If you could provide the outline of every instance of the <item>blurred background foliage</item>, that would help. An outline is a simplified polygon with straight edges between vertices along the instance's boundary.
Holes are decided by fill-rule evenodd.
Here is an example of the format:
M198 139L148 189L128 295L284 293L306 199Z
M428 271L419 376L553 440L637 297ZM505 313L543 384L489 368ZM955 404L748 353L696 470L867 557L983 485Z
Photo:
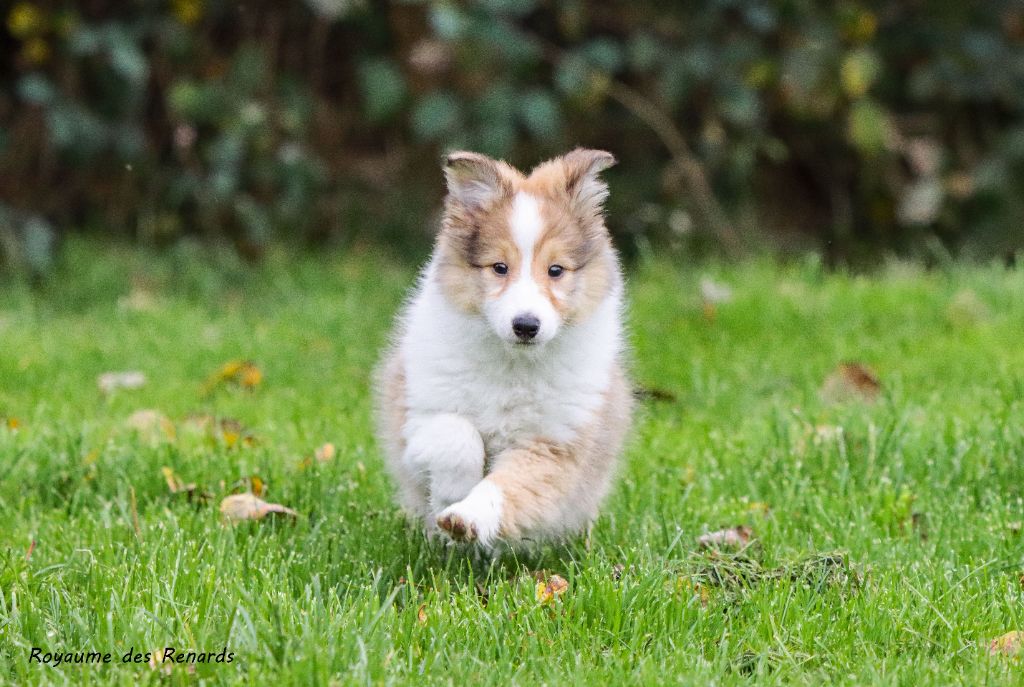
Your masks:
M44 274L67 231L126 237L151 245L171 245L190 238L231 245L252 260L278 241L304 246L386 245L399 254L417 255L430 244L441 193L439 162L444 150L470 147L524 167L576 145L609 149L621 160L610 172L612 228L625 251L744 254L760 250L821 251L829 262L859 262L893 254L936 260L950 255L1010 259L1024 244L1024 8L1020 2L847 2L705 0L690 2L547 0L404 1L338 0L272 1L20 0L5 4L0 51L0 263L9 270Z

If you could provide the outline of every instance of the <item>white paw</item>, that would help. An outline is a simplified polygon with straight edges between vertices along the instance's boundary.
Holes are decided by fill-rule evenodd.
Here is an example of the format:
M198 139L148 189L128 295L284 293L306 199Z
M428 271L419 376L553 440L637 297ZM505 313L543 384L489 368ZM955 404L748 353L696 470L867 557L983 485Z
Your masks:
M478 483L470 492L466 498L442 510L436 519L437 526L451 539L458 542L477 542L486 547L491 545L498 534L500 527L502 496L499 488L485 480Z

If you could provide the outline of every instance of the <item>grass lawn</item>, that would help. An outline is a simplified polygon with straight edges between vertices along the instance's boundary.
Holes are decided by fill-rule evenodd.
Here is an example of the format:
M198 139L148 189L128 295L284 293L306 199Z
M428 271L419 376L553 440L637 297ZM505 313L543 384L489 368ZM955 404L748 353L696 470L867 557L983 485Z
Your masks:
M995 267L957 267L931 272L895 265L867 278L825 273L813 263L681 266L649 260L629 274L635 380L656 394L642 402L619 480L587 547L581 541L488 566L425 540L397 514L371 431L370 372L414 270L371 255L290 260L275 255L257 270L180 251L161 257L73 242L55 279L37 290L9 285L0 290L0 626L0 682L15 684L456 684L984 684L1024 683L1022 663L986 652L990 639L1024 627L1024 274ZM266 483L265 499L294 508L300 517L222 525L219 501L252 475ZM861 361L876 372L883 388L876 401L823 399L822 385L838 362ZM122 664L124 653L160 650L233 651L231 664ZM31 649L112 652L111 664L44 666L29 661ZM207 382L224 362L253 360L264 375L254 390ZM751 527L753 540L741 551L698 547L700 534L737 525ZM102 394L96 376L121 369L145 372L145 387ZM705 277L733 288L733 298L706 312L698 284ZM551 603L538 602L536 575L566 578L569 588ZM154 409L170 420L133 430L126 420L141 409ZM163 467L197 490L172 494ZM337 448L329 461L312 457L328 441Z

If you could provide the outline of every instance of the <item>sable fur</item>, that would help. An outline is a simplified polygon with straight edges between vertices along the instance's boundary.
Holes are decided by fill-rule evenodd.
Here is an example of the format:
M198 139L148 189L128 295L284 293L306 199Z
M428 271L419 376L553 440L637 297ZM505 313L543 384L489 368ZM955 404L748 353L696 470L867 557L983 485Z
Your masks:
M529 175L477 153L461 152L450 154L444 169L448 187L442 224L431 259L398 322L394 341L377 373L378 434L403 507L430 530L457 541L476 541L488 548L496 543L555 538L584 530L593 520L606 493L630 422L632 399L623 366L622 281L617 258L604 223L603 206L608 190L598 174L615 161L608 152L579 149L538 166ZM512 322L527 314L540 324L535 338L525 341ZM552 264L565 268L559 277L548 275ZM494 264L507 265L507 274L497 274Z

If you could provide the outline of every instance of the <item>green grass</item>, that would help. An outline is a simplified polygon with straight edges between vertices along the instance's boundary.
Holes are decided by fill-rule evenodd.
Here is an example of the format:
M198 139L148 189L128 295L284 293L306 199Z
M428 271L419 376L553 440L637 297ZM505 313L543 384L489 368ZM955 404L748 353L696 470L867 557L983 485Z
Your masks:
M987 640L1024 626L1024 427L1024 274L993 266L931 272L896 265L869 277L825 273L811 262L782 267L763 262L739 266L642 264L629 275L635 379L672 397L642 402L617 486L594 530L590 551L578 542L488 567L424 541L396 512L371 431L369 375L413 271L370 253L339 258L272 258L251 270L221 258L201 260L187 249L161 257L73 243L56 278L38 290L8 285L0 297L0 415L20 420L19 430L0 429L0 681L13 684L55 683L366 684L968 684L1024 683L1021 663L985 654ZM256 474L269 484L267 499L297 509L300 519L222 525L216 505L236 481ZM861 360L877 372L884 390L876 403L824 401L821 381L843 360ZM144 665L121 664L121 653L165 647L235 652L230 665L175 666L166 677ZM255 392L226 387L204 397L202 384L221 363L251 358L266 375ZM231 446L182 422L192 412L235 418L253 432L255 444ZM756 541L740 553L702 553L695 540L702 532L740 524L753 527ZM152 442L124 427L127 416L142 408L158 409L177 424L176 440ZM48 650L113 652L109 666L42 666L28 663L33 645ZM97 374L127 368L146 372L147 386L105 397L96 389ZM735 298L706 318L696 285L705 275L732 286ZM554 605L537 604L536 571L564 575L569 589ZM214 495L207 505L168 492L163 467ZM331 462L303 461L326 441L338 447ZM151 294L148 310L118 306L131 292Z

